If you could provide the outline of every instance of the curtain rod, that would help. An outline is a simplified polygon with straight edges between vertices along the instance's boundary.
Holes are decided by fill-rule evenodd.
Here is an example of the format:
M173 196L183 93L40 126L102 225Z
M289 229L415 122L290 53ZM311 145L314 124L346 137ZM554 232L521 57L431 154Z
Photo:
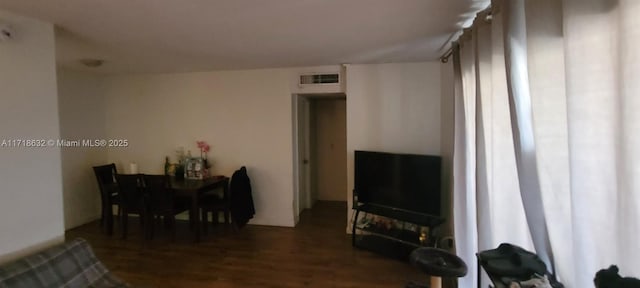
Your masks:
M449 59L453 53L453 46L451 46L440 58L441 63L447 63Z
M480 15L484 14L485 18L484 20L490 21L492 17L492 7L493 6L489 5L490 6L476 13L476 18ZM447 63L453 52L453 45L451 45L442 55L439 59L440 59L441 63ZM447 42L452 43L456 41L451 41L452 37L447 40ZM475 23L472 23L472 24L469 28L473 27ZM457 32L453 34L455 35Z

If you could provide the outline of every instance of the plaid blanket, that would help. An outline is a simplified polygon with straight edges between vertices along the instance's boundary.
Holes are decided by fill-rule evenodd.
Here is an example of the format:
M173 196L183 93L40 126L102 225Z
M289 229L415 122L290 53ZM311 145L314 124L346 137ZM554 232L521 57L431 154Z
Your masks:
M113 276L108 270L96 257L88 243L82 239L78 239L56 246L7 264L0 267L0 288L52 288L63 287L67 288L84 287L129 287L127 284Z

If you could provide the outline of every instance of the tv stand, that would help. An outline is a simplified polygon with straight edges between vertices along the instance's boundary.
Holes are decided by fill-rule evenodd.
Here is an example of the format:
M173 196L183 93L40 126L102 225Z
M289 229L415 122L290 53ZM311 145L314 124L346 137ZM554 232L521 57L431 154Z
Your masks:
M355 215L352 227L352 246L369 250L391 257L403 260L407 260L410 253L415 249L421 247L431 247L436 245L436 239L433 230L444 222L444 218L386 206L364 203L358 203L354 205ZM364 212L365 218L359 218Z

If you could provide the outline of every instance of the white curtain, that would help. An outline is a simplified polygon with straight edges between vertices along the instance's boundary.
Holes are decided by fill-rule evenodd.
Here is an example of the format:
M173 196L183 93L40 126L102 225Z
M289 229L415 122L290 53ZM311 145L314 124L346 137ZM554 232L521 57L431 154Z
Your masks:
M489 21L487 13L481 13L474 23L473 29L467 30L458 41L459 46L454 54L454 66L459 86L456 90L456 114L454 158L454 200L455 234L458 235L457 254L464 259L470 271L464 278L459 279L459 287L475 287L478 278L475 252L494 248L505 241L533 251L533 246L526 219L520 192L510 117L504 54L504 43L500 15L493 14L493 20ZM482 286L486 287L489 283L485 275Z
M477 171L485 169L490 171L487 175L489 184L487 191L491 207L480 206L482 210L489 210L491 217L491 228L487 230L492 233L491 242L487 243L486 247L480 246L481 250L495 248L501 243L512 243L527 249L533 249L533 245L529 231L527 227L524 207L520 191L520 183L516 167L516 161L513 136L510 117L507 82L505 66L503 33L502 24L502 13L497 10L493 13L491 22L483 21L477 30L477 42L487 42L487 45L481 45L478 54L487 56L479 59L479 64L489 66L487 70L491 74L479 85L489 88L481 92L483 131L485 142L490 144L484 150L487 156L485 162L477 165ZM488 228L482 227L483 231ZM483 15L481 19L486 19Z
M592 287L595 271L617 263L623 275L640 276L640 246L637 239L640 234L640 91L640 16L640 1L630 0L535 0L505 0L492 2L491 22L486 21L486 13L479 14L472 28L459 39L458 60L454 62L459 80L456 96L456 124L454 158L454 220L459 254L469 265L471 274L460 280L460 287L475 287L475 253L508 242L533 250L541 256L567 287Z
M526 217L535 249L540 258L545 262L549 270L553 271L553 259L549 239L537 167L536 148L529 83L526 21L524 0L509 0L501 3L496 1L500 5L504 5L504 31L505 58L508 86L511 121L515 150L520 191L525 210Z
M457 254L468 264L468 274L459 280L459 287L473 287L476 277L476 269L474 255L477 251L477 245L478 231L476 227L476 221L475 174L475 73L474 62L469 59L473 54L472 42L468 41L467 46L461 45L454 46L454 78L455 92L454 111L455 115L454 134L453 179L454 234L457 240L456 249Z
M546 216L549 240L553 254L553 271L562 278L567 275L575 275L573 253L570 243L573 237L571 220L571 207L569 165L568 157L567 102L565 94L564 43L562 21L562 2L555 0L540 0L536 1L525 1L525 10L528 73L536 147L537 168L545 215ZM564 279L560 279L568 287L579 287ZM593 275L588 276L592 279Z
M572 281L576 287L586 287L597 270L611 264L617 264L623 274L640 276L640 245L638 240L640 226L640 125L640 1L632 0L604 1L585 0L563 2L564 53L565 57L570 180L571 218L573 226L573 242L563 248L573 249L575 270Z

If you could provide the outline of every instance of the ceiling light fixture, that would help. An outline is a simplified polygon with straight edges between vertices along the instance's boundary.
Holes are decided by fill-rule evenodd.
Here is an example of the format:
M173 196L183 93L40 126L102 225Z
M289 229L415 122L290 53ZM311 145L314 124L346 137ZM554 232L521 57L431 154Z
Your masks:
M14 33L13 29L10 25L6 23L0 22L0 42L7 41L13 38L14 37Z
M94 68L102 66L104 64L104 60L103 59L87 58L83 58L85 59L80 59L79 62L85 66L88 67Z

